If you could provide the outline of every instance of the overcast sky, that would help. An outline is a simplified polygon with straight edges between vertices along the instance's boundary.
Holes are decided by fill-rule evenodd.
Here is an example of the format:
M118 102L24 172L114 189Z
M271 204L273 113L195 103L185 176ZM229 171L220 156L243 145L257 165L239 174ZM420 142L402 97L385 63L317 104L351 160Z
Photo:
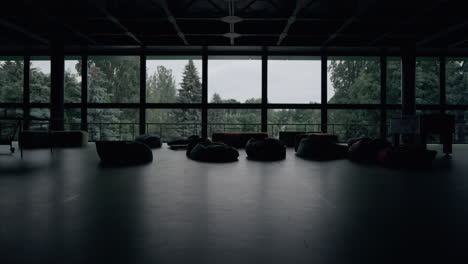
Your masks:
M320 98L321 76L320 72L321 64L320 60L270 60L268 64L268 101L271 103L307 103L311 102L320 103ZM261 98L261 60L219 60L217 59L208 61L208 91L209 101L211 101L213 94L218 92L222 99L235 99L242 102L251 98ZM185 65L187 64L187 60L155 60L147 59L147 72L149 76L155 72L158 65L162 65L169 69L171 69L176 81L177 89L179 89ZM46 73L50 73L50 61L32 61L32 67L38 68ZM76 73L74 66L77 61L66 61L65 65L65 69L71 72ZM202 60L193 60L201 78ZM328 99L333 95L333 88L328 80Z

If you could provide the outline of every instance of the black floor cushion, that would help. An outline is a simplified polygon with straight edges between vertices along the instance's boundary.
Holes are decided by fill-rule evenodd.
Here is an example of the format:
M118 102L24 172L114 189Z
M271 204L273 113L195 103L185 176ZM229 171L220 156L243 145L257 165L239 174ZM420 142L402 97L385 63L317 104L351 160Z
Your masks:
M286 155L286 149L284 145L277 139L269 138L257 140L252 138L246 143L245 149L249 159L253 160L266 161L272 161L285 159Z
M145 144L133 141L103 141L99 142L96 142L96 146L97 152L102 162L106 164L115 165L129 165L147 163L153 161L153 155L151 149Z
M348 149L347 146L343 146L338 144L327 141L319 141L315 138L310 137L302 138L298 146L296 154L298 156L306 159L319 160L330 160L346 158Z
M239 152L234 148L228 145L212 143L207 141L205 142L201 142L196 144L190 150L187 155L190 159L199 161L208 162L230 162L237 161L239 156Z

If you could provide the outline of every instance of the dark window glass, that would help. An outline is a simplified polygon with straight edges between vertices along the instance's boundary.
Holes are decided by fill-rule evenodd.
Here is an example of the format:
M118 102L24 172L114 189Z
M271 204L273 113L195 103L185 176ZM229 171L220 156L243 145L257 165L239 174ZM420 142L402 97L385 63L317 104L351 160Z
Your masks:
M24 61L22 57L0 57L0 103L19 103L23 102L24 72Z
M140 79L140 56L95 56L89 57L88 64L88 102L93 103L135 103L139 102Z
M202 62L201 57L190 57L168 56L160 56L156 57L148 57L146 63L146 71L147 75L146 84L146 101L149 103L201 103L202 87Z
M328 103L337 104L378 104L380 101L380 84L381 80L380 71L380 59L377 57L330 57L328 61L328 84L327 95Z
M211 103L261 103L261 60L259 56L210 56L208 66L208 101Z
M291 56L287 57L279 56L270 56L268 63L268 103L321 103L321 57L305 57Z

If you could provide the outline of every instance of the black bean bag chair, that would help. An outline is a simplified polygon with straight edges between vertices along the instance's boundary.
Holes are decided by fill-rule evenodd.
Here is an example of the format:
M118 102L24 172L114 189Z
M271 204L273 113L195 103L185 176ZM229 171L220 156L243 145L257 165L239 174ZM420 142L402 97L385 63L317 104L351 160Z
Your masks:
M356 141L350 146L348 150L348 158L353 161L358 162L376 162L378 158L378 153L382 150L391 146L391 143L384 139L377 139L363 138Z
M284 145L278 140L273 138L267 138L259 140L252 138L247 143L245 147L246 152L248 156L248 159L254 160L265 161L274 161L281 160L285 159L286 155L286 149Z
M337 143L338 139L337 135L332 134L328 133L306 133L304 134L297 134L295 137L295 152L296 150L296 153L300 143L303 138L308 138L310 144L323 144L330 145L336 143Z
M230 162L237 161L239 156L239 152L234 148L230 146L222 144L214 143L206 139L198 139L200 140L190 142L189 146L187 149L187 157L193 160L205 162Z
M388 147L381 150L378 154L378 162L385 167L407 169L429 169L432 167L432 163L437 154L437 151L431 150L426 150L425 147L416 145L403 145L405 146L392 147Z
M348 149L347 146L340 145L327 140L323 141L318 141L316 137L303 137L300 142L297 149L296 156L307 159L318 160L330 160L341 159L346 158Z
M178 145L176 146L185 145L187 146L191 140L197 139L201 138L197 135L193 135L188 137L182 137L173 139L167 142L168 147L169 146L170 146Z
M146 135L141 135L136 137L135 140L137 142L145 144L150 148L152 149L155 148L159 148L163 145L162 144L160 137L152 135L144 134Z
M100 142L96 142L96 149L99 156L102 162L107 165L133 165L147 163L153 161L153 155L151 149L145 144L133 141L102 141Z
M364 136L362 136L360 137L349 138L347 141L348 148L349 147L350 147L355 143L359 141L364 139L368 139L370 140L371 138Z

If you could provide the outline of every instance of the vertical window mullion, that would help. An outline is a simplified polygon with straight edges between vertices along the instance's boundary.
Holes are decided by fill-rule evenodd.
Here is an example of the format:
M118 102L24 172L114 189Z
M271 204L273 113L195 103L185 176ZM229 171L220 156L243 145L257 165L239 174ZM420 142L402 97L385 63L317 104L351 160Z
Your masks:
M81 64L81 74L82 78L81 83L81 130L86 131L88 131L88 122L87 118L88 106L88 56L86 55L82 55L84 56L81 56L82 63Z
M327 117L327 89L328 85L327 78L327 56L323 54L321 57L321 131L323 132L327 132L327 122L328 124Z
M201 130L202 138L207 138L208 136L208 58L207 51L206 47L204 47L202 57L202 110L201 120L202 124Z
M380 111L380 137L382 138L386 138L387 132L387 112L386 108L387 104L387 57L383 55L380 58L380 69L381 73L380 84L381 89L380 94L380 102L381 106Z

